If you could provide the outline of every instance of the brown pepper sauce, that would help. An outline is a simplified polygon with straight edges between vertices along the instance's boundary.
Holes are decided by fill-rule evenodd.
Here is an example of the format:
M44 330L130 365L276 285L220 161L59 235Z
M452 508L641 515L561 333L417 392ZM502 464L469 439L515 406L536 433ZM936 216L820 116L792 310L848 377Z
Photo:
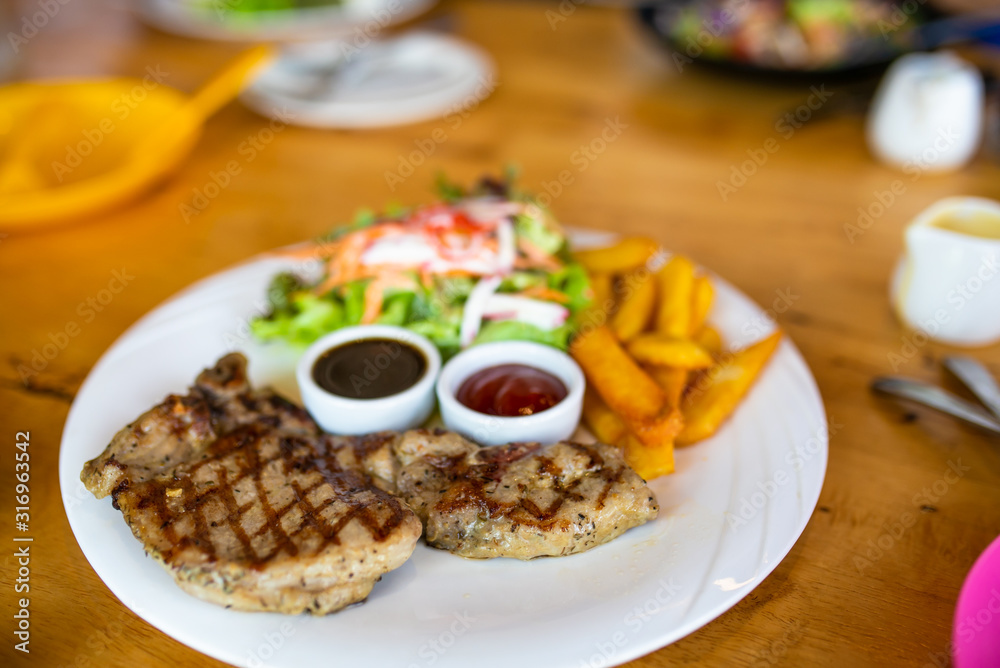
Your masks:
M373 338L350 341L327 350L316 360L311 371L313 379L320 387L334 395L355 399L376 399L400 393L417 384L427 371L428 361L421 350L402 341L382 338Z

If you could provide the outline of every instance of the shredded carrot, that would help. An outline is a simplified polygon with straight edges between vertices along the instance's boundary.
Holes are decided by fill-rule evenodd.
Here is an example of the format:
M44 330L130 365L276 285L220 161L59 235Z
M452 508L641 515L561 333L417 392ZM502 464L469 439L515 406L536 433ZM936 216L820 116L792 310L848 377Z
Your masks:
M521 291L520 295L533 298L565 304L569 302L569 297L565 294L556 290L540 285L535 285Z
M419 268L419 279L422 285L428 288L433 287L433 282L434 274L426 267L423 266Z
M381 312L384 293L382 282L377 279L368 283L365 290L364 301L365 299L364 308L361 320L361 324L373 324Z
M315 290L317 294L323 294L336 287L355 279L359 273L358 269L361 263L361 257L368 244L367 235L361 234L367 230L362 230L344 238L339 245L337 252L330 257L327 263L327 278Z
M402 273L386 273L377 276L366 286L364 298L364 306L361 323L368 324L375 322L381 313L386 289L395 288L406 290L412 290L418 287L412 277Z

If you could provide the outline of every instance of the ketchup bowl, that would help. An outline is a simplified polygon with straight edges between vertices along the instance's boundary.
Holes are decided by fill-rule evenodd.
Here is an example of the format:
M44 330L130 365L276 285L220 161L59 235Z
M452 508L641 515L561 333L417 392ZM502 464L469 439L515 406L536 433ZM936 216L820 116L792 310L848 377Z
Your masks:
M365 325L340 329L317 340L305 352L297 364L296 376L305 408L326 432L343 435L356 435L386 430L404 430L419 426L426 421L434 407L434 384L441 366L440 354L432 342L423 336L404 328L384 325Z
M441 417L447 427L485 446L516 442L531 442L552 443L567 439L575 432L580 419L585 386L584 376L580 368L570 356L550 346L524 341L508 341L479 344L461 352L445 364L437 381L437 394ZM564 389L565 395L553 404L530 414L509 416L493 415L470 408L459 400L465 382L484 371L507 365L519 365L544 374L530 373L530 379L534 384L539 376L550 374ZM482 387L496 387L496 383L481 383Z

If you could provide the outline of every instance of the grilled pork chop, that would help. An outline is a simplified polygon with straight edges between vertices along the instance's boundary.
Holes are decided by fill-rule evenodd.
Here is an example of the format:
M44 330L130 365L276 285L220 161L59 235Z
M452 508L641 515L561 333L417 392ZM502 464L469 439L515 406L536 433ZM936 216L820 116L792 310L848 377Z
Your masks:
M305 411L269 390L252 390L246 378L246 359L233 353L200 374L187 396L172 395L119 432L101 455L85 465L80 479L99 498L109 495L149 554L166 568L185 591L205 600L242 610L326 614L365 599L381 575L400 566L410 556L421 533L420 521L403 502L371 484L370 478L355 467L358 455L381 448L392 435L353 438L324 436Z
M563 442L546 445L535 443L516 443L482 448L457 434L440 430L413 430L390 443L397 463L393 474L395 491L418 515L424 525L426 543L465 557L476 558L508 557L527 559L543 556L564 556L594 548L656 517L658 508L655 497L640 477L625 464L621 451L610 445ZM377 474L383 481L389 477L384 455L372 448L364 461L376 463Z

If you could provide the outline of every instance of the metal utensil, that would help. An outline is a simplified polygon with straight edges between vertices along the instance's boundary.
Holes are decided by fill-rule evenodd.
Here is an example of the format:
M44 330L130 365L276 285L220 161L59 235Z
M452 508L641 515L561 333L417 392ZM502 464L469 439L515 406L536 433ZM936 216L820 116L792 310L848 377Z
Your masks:
M986 367L976 360L965 356L948 356L943 359L943 365L955 376L966 385L982 404L988 408L995 418L1000 419L1000 387L992 375Z
M896 377L878 377L872 383L871 387L874 391L920 403L989 431L1000 436L1000 423L989 414L974 404L938 387L918 380Z

